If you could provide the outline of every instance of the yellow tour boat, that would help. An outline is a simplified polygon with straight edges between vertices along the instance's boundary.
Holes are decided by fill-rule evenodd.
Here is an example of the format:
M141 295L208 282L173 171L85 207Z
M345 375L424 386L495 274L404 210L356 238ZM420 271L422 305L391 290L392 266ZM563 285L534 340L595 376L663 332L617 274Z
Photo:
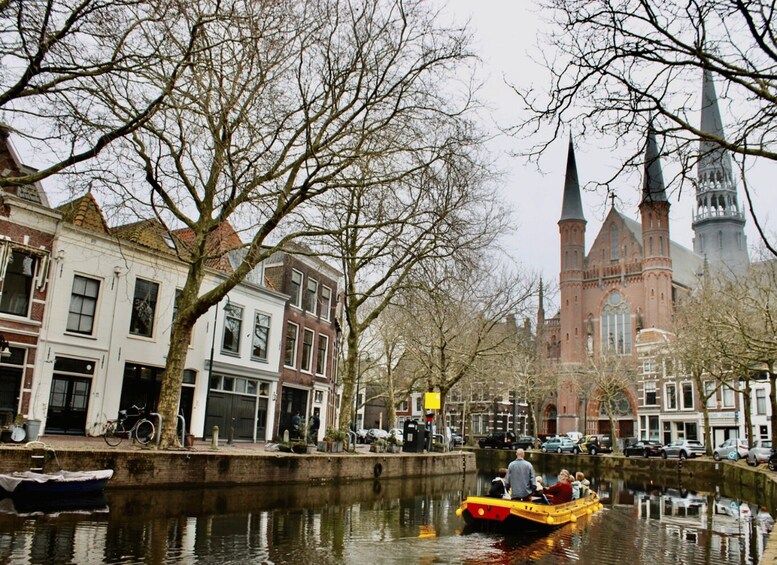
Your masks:
M569 523L575 523L578 519L594 513L603 507L596 493L591 493L586 496L569 502L555 505L549 505L539 500L530 502L489 497L480 497L470 496L462 502L460 508L456 510L456 515L463 518L467 525L484 524L497 524L508 525L524 523L531 523L546 527L556 527Z

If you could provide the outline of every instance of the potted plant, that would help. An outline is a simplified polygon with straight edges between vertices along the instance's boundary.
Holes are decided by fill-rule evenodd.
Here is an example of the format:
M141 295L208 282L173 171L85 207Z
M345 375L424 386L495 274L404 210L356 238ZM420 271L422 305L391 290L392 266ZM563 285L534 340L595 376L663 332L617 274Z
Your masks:
M392 453L397 453L401 452L401 448L403 443L397 436L393 431L388 437L386 441L387 441L387 450Z
M382 453L386 451L387 443L386 439L377 439L371 444L370 449L371 452Z
M331 452L343 452L343 444L347 437L347 433L343 430L334 427L328 426L326 432L326 436L332 440Z

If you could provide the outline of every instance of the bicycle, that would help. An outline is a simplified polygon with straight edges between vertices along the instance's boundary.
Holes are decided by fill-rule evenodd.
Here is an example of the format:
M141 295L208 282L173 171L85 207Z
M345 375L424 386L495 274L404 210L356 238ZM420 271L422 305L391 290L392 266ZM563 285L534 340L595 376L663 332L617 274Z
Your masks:
M155 432L155 427L153 423L147 419L148 414L144 407L139 407L134 405L128 410L119 410L119 417L115 420L109 420L104 426L103 438L108 445L112 447L117 447L125 438L135 440L142 445L146 445L154 438Z

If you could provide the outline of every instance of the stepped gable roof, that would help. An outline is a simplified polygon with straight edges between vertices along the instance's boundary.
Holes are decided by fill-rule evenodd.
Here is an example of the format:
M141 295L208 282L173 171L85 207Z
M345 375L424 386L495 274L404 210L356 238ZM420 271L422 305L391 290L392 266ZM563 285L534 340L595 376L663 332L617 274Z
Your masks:
M208 244L208 253L211 257L206 260L206 265L210 268L216 269L228 273L234 270L233 266L228 256L228 252L242 248L244 245L238 234L228 221L224 221L210 234ZM189 228L177 230L173 233L186 247L190 248L194 245L196 237L194 231Z
M10 139L11 128L3 124L0 124L0 176L7 177L15 177L36 172L36 169L23 164L19 156L13 146ZM50 207L46 194L40 182L36 182L28 185L13 185L4 187L2 191L16 196L20 198L46 207Z
M691 250L670 239L669 245L670 249L670 256L672 260L673 280L689 288L693 288L697 286L698 282L698 275L702 272L704 260L702 256L698 255ZM641 241L642 235L642 227L640 223L626 216L615 210L615 211L622 219L624 223L639 241Z
M176 245L180 243L174 239L171 235L159 221L155 219L148 219L115 227L111 229L111 233L119 238L153 250L173 255L176 255Z
M63 221L67 222L79 227L103 234L109 234L111 231L100 207L91 193L88 193L81 197L63 204L56 208L62 213Z

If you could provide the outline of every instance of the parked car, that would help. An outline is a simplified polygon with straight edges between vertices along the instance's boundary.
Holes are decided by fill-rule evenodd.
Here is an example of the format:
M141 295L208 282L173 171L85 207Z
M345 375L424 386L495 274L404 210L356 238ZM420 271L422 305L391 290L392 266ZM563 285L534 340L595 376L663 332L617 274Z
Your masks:
M543 452L552 453L561 453L566 452L574 454L579 454L580 450L576 441L567 436L561 436L563 437L554 438L546 442L541 448Z
M682 439L680 440L676 440L661 448L661 457L665 459L669 457L677 457L681 459L694 458L705 454L705 447L699 440L692 440Z
M656 456L660 456L662 446L661 442L654 440L641 440L625 446L623 451L625 458L633 455L647 457Z
M772 452L767 461L767 465L770 471L777 471L777 451L772 451Z
M599 453L612 453L612 440L610 435L591 435L586 443L586 452L591 455L595 455Z
M389 432L385 430L377 428L373 428L368 430L366 437L367 443L371 443L379 439L385 439L389 436Z
M762 463L766 463L769 459L772 453L772 440L757 440L752 447L748 451L747 456L747 464L751 466L756 466Z
M478 440L478 444L480 448L510 449L516 449L516 436L511 432L495 432L487 436Z
M729 438L713 449L713 458L717 461L724 459L738 460L747 456L749 449L746 439L741 439Z
M451 440L454 447L458 447L463 445L465 443L464 439L460 434L454 433L451 436Z
M535 437L526 435L527 436L519 436L516 442L516 447L518 448L529 449L534 447L536 441L537 441Z
M361 429L356 430L356 439L357 443L366 443L367 441L368 430L363 428Z

